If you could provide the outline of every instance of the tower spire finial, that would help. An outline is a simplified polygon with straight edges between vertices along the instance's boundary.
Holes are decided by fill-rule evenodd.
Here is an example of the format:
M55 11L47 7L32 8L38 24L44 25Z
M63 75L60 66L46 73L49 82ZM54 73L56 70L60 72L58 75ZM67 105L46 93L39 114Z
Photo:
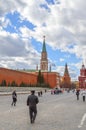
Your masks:
M43 37L43 43L45 43L45 34Z

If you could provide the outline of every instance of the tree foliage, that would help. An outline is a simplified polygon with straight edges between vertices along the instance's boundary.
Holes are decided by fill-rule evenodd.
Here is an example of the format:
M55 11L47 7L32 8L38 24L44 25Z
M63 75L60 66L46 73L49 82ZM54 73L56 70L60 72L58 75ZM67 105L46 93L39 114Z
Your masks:
M39 69L39 72L37 78L37 83L39 84L43 84L45 82L44 79L43 75Z

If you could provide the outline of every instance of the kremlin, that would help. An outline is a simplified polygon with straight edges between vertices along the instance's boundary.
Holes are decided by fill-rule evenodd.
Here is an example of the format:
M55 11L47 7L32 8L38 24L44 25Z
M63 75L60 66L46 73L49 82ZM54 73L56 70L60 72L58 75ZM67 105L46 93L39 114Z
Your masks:
M34 71L26 70L28 71L24 70L14 70L6 68L0 68L0 85L3 86L32 86L30 87L34 86L39 87L39 86L44 87L56 88L55 87L67 88L71 89L72 88L71 84L72 84L71 78L68 70L68 67L67 62L65 65L64 74L62 77L58 72L54 72L51 70L51 66L50 65L50 70L47 68L49 67L48 62L48 56L46 46L45 40L45 36L43 36L43 43L40 62L40 67L39 69L37 65L36 68ZM78 80L78 87L82 88L86 88L86 69L83 63L81 70L80 68L80 76L78 78L79 82ZM38 81L38 76L40 80L42 80L43 81ZM42 79L40 79L39 75L40 76L41 76Z

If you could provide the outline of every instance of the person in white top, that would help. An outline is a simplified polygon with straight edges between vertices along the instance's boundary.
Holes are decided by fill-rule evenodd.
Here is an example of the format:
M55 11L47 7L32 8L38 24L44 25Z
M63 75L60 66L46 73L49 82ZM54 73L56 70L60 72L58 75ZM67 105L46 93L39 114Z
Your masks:
M84 89L81 94L83 98L83 102L85 102L86 90Z

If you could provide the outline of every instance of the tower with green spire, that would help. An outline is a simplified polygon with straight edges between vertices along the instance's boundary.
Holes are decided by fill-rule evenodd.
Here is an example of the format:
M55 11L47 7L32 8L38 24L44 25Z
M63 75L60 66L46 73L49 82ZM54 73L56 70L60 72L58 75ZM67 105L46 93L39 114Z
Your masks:
M43 36L43 45L41 55L40 66L40 70L43 71L48 71L48 63L47 54L45 41L45 36Z
M42 52L46 52L46 48L45 41L45 36L43 36L43 43Z

